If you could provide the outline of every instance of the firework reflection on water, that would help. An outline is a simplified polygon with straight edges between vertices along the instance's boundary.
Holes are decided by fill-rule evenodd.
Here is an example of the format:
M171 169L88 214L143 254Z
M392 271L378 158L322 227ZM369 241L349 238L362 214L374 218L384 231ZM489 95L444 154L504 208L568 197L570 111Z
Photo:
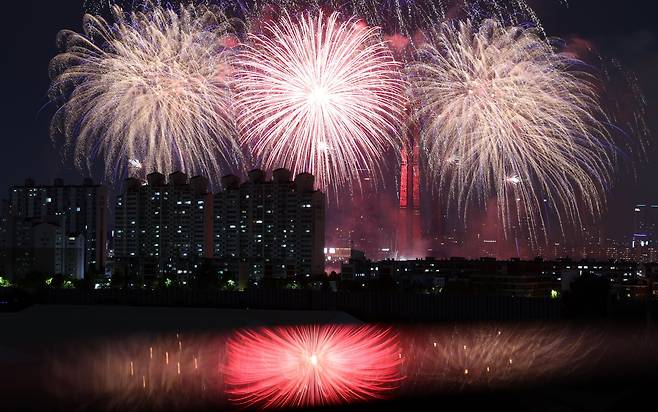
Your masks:
M313 325L249 330L236 333L229 341L227 349L227 365L225 371L227 389L232 401L238 404L266 409L286 407L303 407L345 404L392 398L404 379L400 374L401 361L397 334L390 328L367 325Z
M264 409L358 403L418 394L441 394L488 389L504 390L521 386L557 382L598 366L605 348L599 346L603 339L596 333L556 326L519 326L471 325L451 327L428 327L334 326L306 326L247 329L221 335L171 335L155 339L127 338L100 345L85 345L89 349L56 355L52 363L52 387L57 396L67 400L73 393L83 399L102 400L103 408L110 410L159 409L175 407L254 407Z
M447 392L493 388L503 389L526 384L533 384L568 378L590 366L598 357L600 340L595 333L558 326L487 326L439 327L401 333L406 338L402 344L408 351L404 374L408 377L408 385L415 390Z
M89 399L104 399L108 410L128 410L146 408L188 407L221 401L223 382L220 365L224 363L224 345L221 337L176 334L155 339L138 338L119 340L103 344L88 346L87 350L77 350L52 361L52 372L58 383L52 387L58 396L65 398L74 393Z

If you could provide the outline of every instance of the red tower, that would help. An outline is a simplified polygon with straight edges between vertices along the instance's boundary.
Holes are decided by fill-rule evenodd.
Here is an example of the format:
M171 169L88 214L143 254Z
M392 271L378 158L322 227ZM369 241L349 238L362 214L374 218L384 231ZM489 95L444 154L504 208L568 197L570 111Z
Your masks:
M418 144L419 138L419 128L414 124L408 127L407 146L402 148L401 157L401 163L400 200L396 233L396 249L398 258L408 258L423 257L421 222L420 187L419 148Z
M400 201L400 209L420 209L420 174L418 161L419 157L419 146L414 141L413 148L410 152L406 147L403 147L401 154L402 159L401 168Z

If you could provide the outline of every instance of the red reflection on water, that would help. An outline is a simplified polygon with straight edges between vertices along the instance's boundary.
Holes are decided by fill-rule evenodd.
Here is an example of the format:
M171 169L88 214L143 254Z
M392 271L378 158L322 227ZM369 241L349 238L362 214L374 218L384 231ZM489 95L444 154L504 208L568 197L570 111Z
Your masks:
M400 369L402 358L396 334L389 329L372 326L331 325L327 326L306 326L267 328L237 332L228 342L225 381L230 399L236 403L265 408L280 407L301 407L327 405L386 398L398 387L402 379Z

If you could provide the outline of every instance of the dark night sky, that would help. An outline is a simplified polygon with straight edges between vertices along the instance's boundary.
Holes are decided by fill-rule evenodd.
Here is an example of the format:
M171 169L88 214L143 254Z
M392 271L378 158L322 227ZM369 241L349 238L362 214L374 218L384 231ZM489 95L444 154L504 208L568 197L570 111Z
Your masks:
M78 181L82 178L70 162L64 162L49 138L48 125L51 112L46 95L48 84L48 62L56 54L55 37L59 29L67 28L79 30L82 16L82 0L22 0L3 4L2 38L4 42L1 67L3 83L2 92L0 132L4 143L0 155L0 162L3 172L0 176L0 193L5 193L9 185L22 183L28 175L40 182L51 182L54 177L61 176L70 181ZM653 131L658 131L658 120L655 115L658 109L658 28L655 22L657 7L652 1L634 0L623 2L616 0L569 0L569 7L562 6L560 0L532 1L550 36L585 39L596 47L602 55L616 58L628 69L635 72L648 101L648 122ZM630 214L630 209L636 201L658 202L658 152L655 146L649 150L648 162L638 166L638 179L627 173L622 173L609 197L609 209L606 224L613 233L627 229L621 220Z

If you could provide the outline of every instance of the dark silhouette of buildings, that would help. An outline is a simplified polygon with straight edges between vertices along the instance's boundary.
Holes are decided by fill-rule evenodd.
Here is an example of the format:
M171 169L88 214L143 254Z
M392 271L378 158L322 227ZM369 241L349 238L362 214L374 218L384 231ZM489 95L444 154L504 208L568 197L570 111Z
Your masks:
M115 271L117 278L132 277L127 283L147 286L164 278L176 280L180 284L187 284L204 260L211 260L220 277L228 277L245 287L249 281L256 282L265 277L271 278L308 277L324 272L324 194L314 189L314 177L306 173L299 174L291 181L291 172L285 169L274 170L272 180L267 180L265 171L255 170L249 172L249 180L242 184L237 176L229 175L222 178L223 189L214 195L209 193L206 179L202 177L187 178L185 174L177 172L170 175L168 181L159 173L151 173L145 183L133 178L127 180L124 192L117 198L115 240Z
M29 273L36 272L46 275L60 274L80 279L91 270L97 273L103 272L106 260L107 210L107 192L104 186L96 184L88 177L79 185L65 185L62 179L55 179L54 185L38 185L31 179L27 179L24 185L10 187L9 199L3 206L1 234L3 238L2 245L5 262L4 269L12 278L19 278Z
M491 258L469 259L454 257L447 259L438 259L430 258L400 261L396 260L371 261L362 256L353 256L348 263L342 263L340 281L348 287L356 285L357 289L366 290L379 287L382 279L391 280L393 290L429 294L473 295L539 298L559 297L561 293L570 291L572 283L583 276L598 277L610 283L610 299L617 301L636 300L655 296L658 289L658 265L619 261L572 260L568 259L549 261L538 258L533 260L522 260L518 259L498 260Z
M632 259L643 262L655 262L658 258L658 205L639 204L634 207L633 220L633 231L631 245Z
M214 256L230 273L239 273L240 283L244 286L247 279L257 281L263 278L281 278L308 277L322 274L324 270L325 198L323 193L314 189L314 177L307 173L298 174L293 182L291 172L286 169L276 169L271 180L267 180L265 171L252 170L247 181L241 184L236 176L227 176L222 179L224 189L214 196Z
M633 222L634 226L633 237L633 247L637 246L641 247L646 246L655 246L656 238L658 235L658 205L637 204L634 209Z
M114 253L114 273L121 277L129 277L144 284L149 284L163 275L186 282L203 257L212 258L212 195L208 191L208 183L206 178L199 176L189 179L183 172L175 172L169 175L168 179L162 174L155 172L147 175L147 183L133 177L126 180L123 193L117 197L115 212Z

